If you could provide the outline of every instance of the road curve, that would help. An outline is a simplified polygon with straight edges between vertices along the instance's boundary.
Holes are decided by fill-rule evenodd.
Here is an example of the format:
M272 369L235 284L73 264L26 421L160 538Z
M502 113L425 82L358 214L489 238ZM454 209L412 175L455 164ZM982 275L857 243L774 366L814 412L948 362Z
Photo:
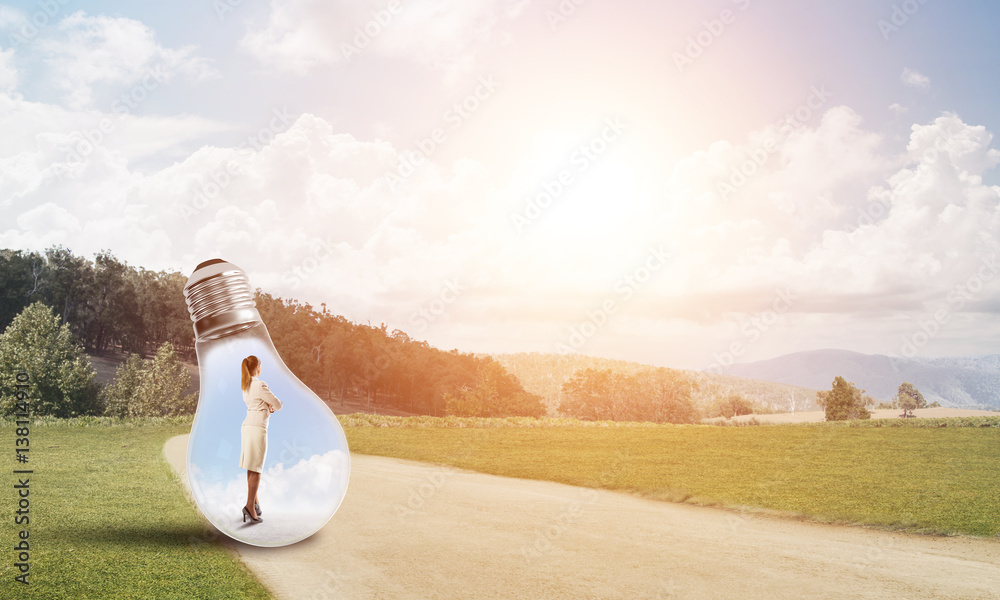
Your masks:
M643 499L626 494L539 481L511 479L409 461L354 454L349 492L338 512L322 531L295 545L279 548L256 548L220 536L278 597L299 600L342 599L553 599L602 598L682 600L719 599L1000 599L1000 539L931 537L816 524ZM184 469L187 435L169 439L163 452L186 486Z

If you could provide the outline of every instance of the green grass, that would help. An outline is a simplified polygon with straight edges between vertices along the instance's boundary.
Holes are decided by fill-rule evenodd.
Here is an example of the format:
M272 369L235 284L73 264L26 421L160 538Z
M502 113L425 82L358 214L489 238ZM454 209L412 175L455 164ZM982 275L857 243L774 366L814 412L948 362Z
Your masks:
M11 549L20 528L12 519L17 504L11 489L14 483L14 427L10 421L0 422L7 471L0 536L5 549L0 567L0 597L117 599L270 598L269 594L233 553L214 541L161 454L167 438L190 431L190 418L131 422L92 418L63 421L39 419L31 428L30 475L30 586L16 583Z
M990 426L877 427L830 424L745 427L663 426L506 426L491 420L481 424L411 424L372 422L344 417L351 451L445 464L496 475L561 482L574 485L632 492L658 499L735 507L751 507L794 514L825 522L847 523L928 533L994 536L1000 533L1000 429Z

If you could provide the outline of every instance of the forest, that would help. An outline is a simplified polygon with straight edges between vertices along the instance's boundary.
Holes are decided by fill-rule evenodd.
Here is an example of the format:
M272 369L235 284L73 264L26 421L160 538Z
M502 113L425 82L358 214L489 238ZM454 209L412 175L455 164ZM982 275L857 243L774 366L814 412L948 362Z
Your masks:
M421 414L444 415L449 401L455 411L471 412L460 403L480 382L480 375L494 360L454 350L446 352L414 339L401 331L352 322L321 307L275 297L258 289L256 293L257 307L279 354L293 373L322 398L331 403L362 402L369 411L390 408ZM89 355L120 353L151 357L164 342L170 343L177 355L188 361L196 361L192 326L182 292L187 276L177 272L152 271L126 264L107 251L98 253L92 261L59 246L40 253L0 249L0 332L31 303L41 302L52 308ZM514 383L504 388L504 393L517 395L519 402L541 406L540 397L525 392L513 377ZM499 416L486 407L471 411L484 416ZM545 413L542 408L529 410L524 414ZM498 408L507 398L496 398Z
M753 381L754 385L771 385L774 389L747 389L745 380L674 370L580 356L529 354L493 356L441 350L382 324L354 323L328 309L274 296L257 288L255 295L256 305L280 356L293 373L330 405L358 407L367 412L401 411L415 414L495 417L562 415L591 420L643 420L659 422L691 423L705 416L730 416L762 411L781 402L788 393L787 386ZM142 368L136 359L156 356L169 372L174 355L188 362L196 362L193 331L182 291L188 277L178 272L153 271L129 265L107 251L98 252L91 261L57 245L41 253L0 249L0 333L29 306L39 302L53 311L59 327L67 329L89 355L113 356L130 365L130 378ZM111 385L94 409L123 415L150 412L148 399L125 408L133 388ZM44 323L45 312L35 311L34 319Z

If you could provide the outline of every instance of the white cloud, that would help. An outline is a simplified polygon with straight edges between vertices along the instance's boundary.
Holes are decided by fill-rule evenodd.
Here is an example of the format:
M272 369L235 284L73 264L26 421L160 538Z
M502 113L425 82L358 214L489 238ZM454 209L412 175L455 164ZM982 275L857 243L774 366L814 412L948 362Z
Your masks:
M75 108L83 108L92 105L95 84L109 84L127 86L153 82L157 85L179 74L196 79L215 77L217 73L208 60L196 55L193 45L174 49L160 46L153 30L139 21L122 17L88 16L81 11L63 18L52 31L45 30L45 36L36 43L51 71L51 80L56 87L65 91L67 104Z
M168 254L174 235L183 240L183 231L171 231L170 235L150 221L154 213L139 193L147 178L133 163L154 153L160 156L166 147L176 148L233 126L196 117L159 117L123 116L94 112L70 111L58 106L33 102L0 93L0 129L6 133L0 137L0 210L11 217L0 226L0 247L43 249L54 243L66 244L87 257L113 240L124 247L135 247L145 259L163 267L170 266ZM54 217L49 228L32 215L44 208L46 218ZM100 133L97 124L103 120L114 124L108 133ZM68 228L69 216L77 225ZM29 214L25 222L18 218Z
M312 515L328 517L336 506L331 506L331 498L340 498L347 485L349 467L346 455L339 450L332 450L323 455L316 454L291 466L279 463L267 469L261 474L260 501L262 506L267 506L272 513L284 513L302 517ZM225 484L217 484L203 488L201 498L203 506L213 507L219 511L219 518L227 520L238 514L239 509L245 502L247 491L246 475L243 471Z
M990 147L993 138L984 128L967 125L954 115L944 115L928 125L915 126L907 149L885 148L884 141L863 129L856 114L843 107L829 110L820 125L776 137L776 151L724 202L716 187L749 159L758 143L736 146L721 143L681 164L672 175L674 201L657 226L684 249L661 292L665 298L688 295L703 298L698 306L677 306L672 315L696 315L733 313L744 316L769 304L775 288L792 286L801 300L794 312L888 314L897 311L922 311L929 303L940 307L950 290L976 272L982 259L1000 250L995 234L1000 224L1000 188L983 184L982 175L1000 162L1000 152ZM646 316L655 319L659 307L650 304Z
M498 23L516 18L525 3L519 0L430 0L349 2L345 0L272 0L267 23L262 26L249 28L242 42L243 47L265 65L276 70L303 74L318 66L340 63L367 51L390 57L411 60L421 64L452 71L468 70L474 61L476 51L488 41Z
M244 522L241 513L246 500L247 488L246 476L243 471L225 483L207 485L202 472L193 464L191 471L199 505L209 519L226 534L249 543L264 546L284 545L304 538L314 533L329 520L346 490L349 477L349 459L344 452L332 450L323 455L314 455L291 466L280 463L262 472L258 496L262 510L266 510L264 525L255 526Z
M63 109L7 99L11 118L36 124L18 131L18 139L0 160L0 197L5 213L17 216L50 201L83 224L77 232L60 230L60 242L87 256L114 239L129 252L129 261L158 269L198 261L208 254L250 258L261 278L257 285L282 287L287 295L324 288L322 273L345 283L355 305L389 303L378 295L400 289L436 295L435 286L468 258L472 235L468 197L481 195L483 170L460 161L451 173L441 173L432 165L421 170L396 192L391 192L381 177L395 168L400 154L388 144L359 141L348 135L336 134L325 120L305 114L260 150L204 147L174 165L146 174L133 168L128 160L161 137L168 140L186 127L198 129L198 122L130 117L103 143L89 148L83 130L73 130L72 118ZM0 230L0 245L41 250L52 241L10 220ZM336 255L324 260L313 277L288 280L289 270L319 253L329 257L332 248ZM46 130L66 120L60 131Z
M931 79L918 71L911 69L905 67L901 75L901 80L904 85L919 89L926 89L930 87Z
M510 226L510 210L524 206L525 189L500 185L482 165L463 159L449 166L428 162L394 190L381 177L395 168L402 153L387 143L363 141L337 132L325 119L304 114L258 150L205 146L170 167L141 174L119 152L105 146L58 174L52 164L63 163L69 134L33 132L33 151L10 154L0 166L0 201L11 218L0 233L0 246L43 249L53 238L87 256L113 240L131 263L154 268L192 267L208 256L224 256L252 272L253 284L281 297L324 301L353 320L377 318L418 336L411 315L439 296L447 281L455 279L468 291L434 325L448 324L454 346L470 349L468 340L499 340L521 350L534 339L546 351L563 335L560 323L601 304L615 280L640 263L647 240L674 248L671 262L609 326L629 339L690 329L690 320L711 325L769 304L775 288L792 285L801 300L794 310L812 327L821 327L814 314L877 314L921 310L973 274L980 259L998 250L1000 191L981 178L1000 161L989 132L949 114L915 127L905 148L867 130L857 114L844 106L828 110L816 125L787 129L768 127L741 143L719 142L677 164L663 189L657 189L625 219L620 234L605 226L617 213L585 227L567 227L561 217L580 210L583 189L604 185L592 179L568 192L523 236ZM11 105L42 123L43 109L24 102ZM51 111L52 123L65 118L63 112Z
M913 160L935 163L944 162L957 168L966 176L978 176L995 167L1000 161L1000 151L990 147L994 136L982 126L971 126L966 124L954 113L947 113L928 125L914 125L907 149Z

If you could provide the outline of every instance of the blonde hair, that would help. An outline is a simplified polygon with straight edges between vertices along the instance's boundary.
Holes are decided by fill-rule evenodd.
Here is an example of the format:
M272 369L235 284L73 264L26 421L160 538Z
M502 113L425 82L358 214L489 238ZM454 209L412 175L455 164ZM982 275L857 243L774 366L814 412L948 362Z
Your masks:
M255 356L251 355L246 358L242 361L241 372L241 386L243 391L245 392L249 390L251 383L252 375L256 372L260 365L259 359Z

